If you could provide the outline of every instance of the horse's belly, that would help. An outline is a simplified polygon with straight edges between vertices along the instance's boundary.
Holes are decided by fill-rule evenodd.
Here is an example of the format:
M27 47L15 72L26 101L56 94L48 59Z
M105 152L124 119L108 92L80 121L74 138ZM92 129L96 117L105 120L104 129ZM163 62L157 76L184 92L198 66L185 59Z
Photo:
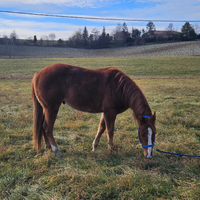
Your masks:
M102 107L103 106L99 106L101 105L93 102L87 102L87 103L80 100L82 99L80 99L77 101L70 99L65 99L66 104L75 109L80 111L92 113L98 113L103 112Z

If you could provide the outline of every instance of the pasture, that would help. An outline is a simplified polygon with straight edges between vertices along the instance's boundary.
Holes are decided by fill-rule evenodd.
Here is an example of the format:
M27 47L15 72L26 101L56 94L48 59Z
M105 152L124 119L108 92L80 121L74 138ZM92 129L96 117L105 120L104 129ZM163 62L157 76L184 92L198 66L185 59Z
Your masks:
M178 153L200 155L200 57L185 57L147 57L133 58L129 57L123 58L46 58L12 59L0 59L0 199L55 199L176 199L200 199L200 158L192 158L168 155L154 151L154 157L151 161L144 158L142 148L138 140L137 133L138 126L134 119L130 110L118 115L115 126L114 146L115 152L109 152L107 148L107 138L104 132L96 152L92 152L92 145L98 126L100 114L93 114L83 113L72 109L64 104L60 108L54 129L54 136L64 157L58 158L46 151L44 145L39 155L32 147L32 115L31 82L32 75L37 71L48 65L59 62L71 64L89 68L98 68L112 66L117 67L129 75L143 91L153 112L156 111L157 119L156 123L157 131L155 148Z

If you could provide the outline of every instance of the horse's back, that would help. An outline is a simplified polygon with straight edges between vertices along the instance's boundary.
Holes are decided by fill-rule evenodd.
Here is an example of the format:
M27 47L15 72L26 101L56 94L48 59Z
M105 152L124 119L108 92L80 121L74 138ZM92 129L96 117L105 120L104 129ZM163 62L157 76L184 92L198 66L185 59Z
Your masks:
M120 95L118 89L118 83L120 78L126 75L122 72L116 68L112 67L97 69L91 69L83 68L76 66L58 63L46 67L42 69L36 74L34 78L37 89L37 93L41 100L45 104L50 107L58 106L63 102L65 102L72 107L78 110L89 112L103 112L105 108L112 107L116 107L116 105Z

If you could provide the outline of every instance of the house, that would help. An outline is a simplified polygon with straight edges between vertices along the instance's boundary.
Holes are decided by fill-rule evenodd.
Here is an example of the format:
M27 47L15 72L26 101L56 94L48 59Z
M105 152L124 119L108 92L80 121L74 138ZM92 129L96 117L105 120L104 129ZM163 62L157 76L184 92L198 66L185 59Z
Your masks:
M165 39L169 38L172 38L178 35L180 33L176 31L154 31L154 36L155 34L156 38L160 37L163 38L167 38Z

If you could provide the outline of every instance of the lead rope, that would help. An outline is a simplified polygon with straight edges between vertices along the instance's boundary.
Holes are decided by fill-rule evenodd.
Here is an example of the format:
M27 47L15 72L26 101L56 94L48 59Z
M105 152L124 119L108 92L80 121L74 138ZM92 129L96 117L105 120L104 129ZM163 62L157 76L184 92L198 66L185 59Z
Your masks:
M160 149L154 149L157 151L161 153L169 154L174 155L182 156L191 157L200 157L200 155L193 155L181 154L169 152L158 150Z
M193 155L181 154L169 152L163 151L158 149L154 149L158 152L168 154L180 156L191 157L200 157L200 155ZM141 142L139 135L139 126L138 128L138 138L143 148L144 147L148 147L146 148L151 147L153 147L155 142L155 138L153 144L151 145L143 145ZM144 116L144 118L150 117L148 116Z

